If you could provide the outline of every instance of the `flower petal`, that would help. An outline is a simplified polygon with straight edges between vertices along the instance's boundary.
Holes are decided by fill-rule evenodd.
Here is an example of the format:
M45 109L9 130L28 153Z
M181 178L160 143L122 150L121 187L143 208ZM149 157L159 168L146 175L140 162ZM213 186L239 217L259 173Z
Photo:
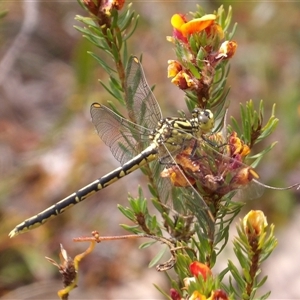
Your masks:
M180 27L180 30L185 37L186 37L194 33L200 32L207 28L208 27L213 24L216 18L216 15L212 14L208 14L200 18L194 19L184 24Z
M204 279L205 281L208 275L211 276L212 274L211 269L206 265L200 262L196 261L195 261L190 264L190 270L193 275L197 277L197 276L201 275Z
M179 14L174 14L171 19L171 23L174 28L178 30L180 30L181 26L186 23L186 20L183 15Z
M234 41L226 41L224 42L223 42L219 49L217 56L215 58L217 59L224 58L228 59L232 57L235 53L237 48L237 43Z
M267 220L262 210L251 210L243 219L243 225L246 232L249 232L250 230L249 226L250 227L254 229L256 234L258 235L262 234L267 226L268 225Z
M192 296L187 299L189 300L206 300L207 298L199 292L198 291L194 291L192 295L190 295Z
M176 76L182 69L182 67L180 63L178 61L174 60L168 60L168 78Z

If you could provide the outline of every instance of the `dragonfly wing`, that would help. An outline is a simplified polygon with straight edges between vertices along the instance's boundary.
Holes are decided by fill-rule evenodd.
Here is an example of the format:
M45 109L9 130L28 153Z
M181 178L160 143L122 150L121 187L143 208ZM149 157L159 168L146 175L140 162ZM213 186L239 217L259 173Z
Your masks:
M156 128L159 120L162 119L162 115L161 110L158 103L147 82L145 76L142 66L139 60L135 56L131 56L126 69L126 96L126 102L130 119L134 122L146 128L152 129Z
M262 196L264 192L265 188L264 186L260 185L254 180L253 180L249 182L246 187L242 187L239 189L238 190L234 198L240 201L253 200L258 198Z
M221 198L227 194L236 191L239 193L238 199L254 199L260 196L264 190L254 179L258 179L258 174L249 166L243 163L244 155L235 150L231 144L219 139L221 137L213 134L207 139L200 138L191 140L190 146L175 156L176 161L184 171L187 176L192 178L197 182L203 193L212 196L218 195Z
M196 223L198 227L196 231L206 238L210 238L213 236L215 229L215 220L208 206L201 195L197 192L196 192L194 188L189 187L185 188L181 195L185 208L189 210L190 214L192 214L197 221Z
M137 125L123 118L105 106L94 102L91 106L91 113L92 121L100 137L103 141L110 149L113 155L122 165L131 159L144 149L139 149L138 145L140 145L141 140L145 140L145 136L141 136L141 132L146 130ZM146 140L149 145L148 138L147 136Z

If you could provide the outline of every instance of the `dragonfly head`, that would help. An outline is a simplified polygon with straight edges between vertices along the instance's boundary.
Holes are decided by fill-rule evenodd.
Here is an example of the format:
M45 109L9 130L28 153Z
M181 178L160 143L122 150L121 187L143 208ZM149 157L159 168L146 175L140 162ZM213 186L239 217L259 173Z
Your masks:
M211 132L214 126L214 118L213 113L209 110L207 109L203 110L195 109L194 108L193 113L194 118L196 118L199 124L199 127L202 132L203 133L207 133Z

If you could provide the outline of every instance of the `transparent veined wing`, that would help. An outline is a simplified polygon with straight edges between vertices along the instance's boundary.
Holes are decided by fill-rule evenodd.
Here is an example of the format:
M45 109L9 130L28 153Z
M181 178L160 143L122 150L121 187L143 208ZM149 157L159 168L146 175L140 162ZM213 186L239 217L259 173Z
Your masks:
M98 104L93 104L91 108L92 119L100 137L110 148L113 155L123 164L141 151L140 146L146 147L150 142L146 140L146 136L158 125L158 121L162 118L161 110L147 82L141 65L136 57L131 57L126 70L126 101L130 118L137 123L133 123L121 117L106 107ZM181 137L182 145L178 145L177 150L170 152L166 145L162 145L158 150L160 157L160 163L156 162L151 162L149 166L152 172L151 177L151 182L158 194L159 200L171 207L176 207L176 211L184 214L190 214L192 210L202 222L206 224L205 228L211 228L213 219L204 200L191 184L183 189L176 187L172 187L170 181L162 178L161 173L162 169L168 164L177 164L173 157L187 145ZM189 136L188 141L190 140L191 134L182 132L180 134Z
M196 185L201 195L205 195L209 199L219 200L230 193L239 191L239 199L253 199L259 197L263 192L264 188L257 180L259 177L253 168L243 163L245 157L249 152L248 146L243 144L240 139L232 135L226 140L219 134L212 134L204 138L193 139L189 146L175 156L175 161L182 171L178 172L177 167L173 167L166 170L166 177L170 177L174 185L182 186L186 186L186 180L180 175L183 173L191 184Z
M113 155L122 165L131 159L138 154L144 149L140 149L140 143L142 142L144 147L148 146L150 142L148 136L150 131L146 129L123 118L105 106L94 102L91 106L91 111L92 121L99 135L102 140L110 149ZM146 131L148 134L144 135Z
M108 145L113 155L122 165L126 162L134 157L149 145L149 135L153 129L157 127L159 121L162 117L161 111L159 105L146 80L144 72L141 64L135 56L131 56L126 69L126 78L125 82L126 96L126 102L130 121L123 118L105 106L95 103L91 107L91 111L92 121L100 137L106 145Z
M126 70L126 94L127 96L125 100L127 105L129 116L131 120L145 128L153 129L157 126L157 122L162 119L162 115L160 107L156 99L147 82L142 66L140 62L135 56L131 56L128 63Z

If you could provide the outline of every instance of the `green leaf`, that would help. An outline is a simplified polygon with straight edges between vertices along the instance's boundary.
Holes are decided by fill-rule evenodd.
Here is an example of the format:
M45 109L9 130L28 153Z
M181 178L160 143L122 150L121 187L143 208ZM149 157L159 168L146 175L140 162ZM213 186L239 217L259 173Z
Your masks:
M250 283L252 280L252 278L250 274L248 269L245 269L243 268L244 281L245 279L247 283Z
M151 261L148 266L150 268L152 268L154 265L155 267L164 255L167 249L168 249L167 247L163 247L158 253Z
M148 188L150 192L154 198L158 198L158 194L156 189L150 184L148 184Z
M124 224L120 224L121 227L127 231L132 232L130 233L139 234L143 232L140 230L138 225L132 226L131 226Z
M228 260L228 268L230 271L230 272L236 281L241 290L243 290L245 286L245 283L243 278L240 274L238 270L235 266L232 261Z
M159 287L158 285L154 284L153 284L155 287L166 299L171 300L172 300L172 299L169 294L168 294Z
M274 118L270 118L270 119L266 125L262 130L262 132L258 138L256 139L255 143L257 143L264 139L272 133L276 128L278 124L279 120L280 119Z
M132 12L128 10L127 10L125 15L120 17L119 26L121 32L122 32L127 29L130 25L132 25L131 23L135 21L134 16L135 16L135 12L133 10ZM138 17L139 16L135 17L138 18Z
M227 127L229 128L228 129L231 133L233 129L236 133L237 131L237 134L240 138L242 135L242 131L241 133L240 127L237 121L234 117L231 117L231 119L232 125Z
M92 52L88 52L92 57L96 59L96 60L104 70L107 74L108 73L111 77L113 73L117 73L116 72L113 68L109 67L105 61L97 55Z
M133 28L132 27L131 31L127 32L125 37L124 35L123 41L126 41L132 36L136 29L138 24L139 19L139 15L137 15L135 21Z
M111 30L110 28L107 28L106 32L106 36L108 40L112 43L114 43L114 34Z
M117 9L113 9L111 12L111 17L112 21L111 24L111 28L116 29L118 27L119 13Z
M116 62L120 60L119 50L116 44L114 43L112 43L111 46L111 52L113 56L114 60L115 62L116 60Z
M135 215L133 211L128 208L123 207L122 205L118 204L117 207L125 217L126 217L132 221L135 222Z
M114 78L114 76L110 76L109 81L110 86L113 91L117 94L119 94L119 98L123 98L122 97L123 90L120 82L118 79Z
M261 300L263 300L268 299L271 293L271 291L268 292L259 298Z
M257 288L259 288L264 285L268 278L268 276L264 276L262 280L259 281L256 285Z
M149 241L151 242L146 242L141 244L139 247L139 249L145 249L151 246L157 242L158 241Z
M130 205L134 212L136 214L140 213L140 202L138 200L131 198L128 199Z
M89 26L96 27L96 23L94 22L92 18L88 17L83 17L79 15L76 15L75 18L75 20L79 21Z
M248 156L249 159L255 159L251 164L252 167L255 168L256 168L259 163L265 154L266 154L278 143L276 142L273 143L266 148L264 150L257 154L252 156Z
M116 39L117 47L118 49L122 49L123 43L123 39L122 35L120 31L116 31L115 35Z
M113 97L119 101L122 101L122 98L119 98L120 94L117 92L111 89L104 84L102 80L99 80L99 83L104 87L107 92L113 96Z
M226 268L218 274L219 280L222 281L225 275L229 272L229 268Z
M162 206L161 202L156 199L158 198L154 198L153 200L152 198L152 202L157 211L161 214L164 212L166 212L166 208Z
M140 199L139 204L140 202L140 212L144 214L148 214L147 204L147 200L145 198L144 200Z
M195 78L200 79L200 75L199 71L192 63L188 62L188 68L191 73L192 73Z

